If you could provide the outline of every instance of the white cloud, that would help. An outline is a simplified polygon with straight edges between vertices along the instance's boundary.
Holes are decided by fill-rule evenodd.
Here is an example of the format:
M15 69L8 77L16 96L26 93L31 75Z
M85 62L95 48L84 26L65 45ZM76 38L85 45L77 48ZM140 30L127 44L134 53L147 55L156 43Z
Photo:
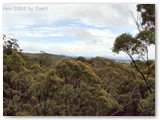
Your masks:
M78 39L72 42L64 43L44 43L42 46L42 44L26 42L21 41L21 45L25 52L38 52L42 50L46 52L57 54L63 54L73 56L104 56L108 55L112 56L113 54L111 49L113 45L114 41L114 38L111 37L117 36L115 34L108 30L106 30L90 29L92 28L88 29L75 28L71 29L70 27L71 32L70 30L67 34L71 33L78 36L79 37ZM83 35L79 35L79 33L82 33L84 33L83 32L90 35L86 35L87 36L94 36L90 38L92 39L87 39L86 37L85 40L79 38L82 38L83 38ZM67 32L68 28L67 28L62 29ZM79 32L78 32L74 29L78 29ZM37 49L34 48L35 45ZM77 32L78 34L78 35L76 34ZM82 32L81 31L82 29ZM85 34L84 36L85 37Z
M138 29L134 29L132 32L133 35L135 35L139 33L139 30Z
M5 34L11 38L19 38L17 39L22 38L26 37L25 38L35 37L33 38L38 37L40 37L44 35L41 33L29 31L12 31L10 32L3 33Z
M5 31L4 33L5 35L11 37L9 38L14 38L22 40L21 39L23 40L24 38L27 39L28 38L30 40L35 39L33 40L38 40L43 37L48 37L46 38L51 37L60 37L64 36L64 34L51 32L49 31L27 31L23 30L25 31Z
M108 34L114 34L112 33L108 30L103 30L93 29L89 29L89 31L92 35L97 36L106 36Z
M3 11L3 30L11 39L11 37L19 39L23 38L31 40L38 40L43 37L54 37L76 36L75 42L61 43L38 43L27 41L20 41L20 46L27 52L38 52L42 50L46 52L59 54L89 56L105 56L107 55L112 56L113 54L111 49L113 45L115 38L118 34L113 31L106 28L108 27L118 28L120 30L126 27L136 26L135 25L130 14L127 9L132 10L136 17L136 4L4 4L4 7L9 7L14 8L15 6L24 7L27 9L24 11L14 11L16 10L8 11ZM54 27L49 25L60 20L64 20L66 19L76 20L80 23L89 26L84 28L75 24L68 26L63 25L60 27ZM35 11L36 6L41 7L46 7L47 9L43 11ZM154 56L154 48L152 48L149 56ZM27 11L28 7L34 8L34 11ZM8 31L11 26L16 31ZM105 29L99 29L95 27L106 27ZM125 56L125 53L120 53L119 56ZM137 34L137 30L133 30L133 34ZM28 25L32 26L32 32L28 26ZM40 26L44 23L48 25L45 26ZM38 27L33 27L34 25L38 25ZM129 31L124 31L127 32Z
M11 7L12 9L13 10L9 11L4 10L3 15L3 16L4 25L22 25L40 23L46 22L47 23L55 22L55 21L67 18L73 19L77 19L87 24L98 25L121 27L133 24L131 21L131 17L128 11L127 12L127 7L135 13L135 4L4 4L4 7ZM47 9L48 10L40 11L36 11L30 12L27 7L34 8L35 11L36 6L41 7L46 7ZM16 11L13 9L16 7L23 7L27 10Z
M58 54L63 54L73 56L105 56L107 52L107 49L103 49L105 48L100 46L88 45L86 44L82 41L77 41L75 42L64 44L65 43L61 44L50 44L48 43L43 45L35 43L32 43L32 46L30 43L26 42L21 42L21 45L25 53L26 52L40 52L42 50L49 53ZM35 48L36 45L36 50Z
M39 44L34 42L32 43L25 41L20 42L20 46L23 48L24 52L28 52L35 53L42 51L42 50L48 53L57 54L67 55L72 56L87 56L85 57L93 56L91 57L100 56L106 56L111 57L111 56L127 58L127 59L129 58L125 53L121 52L118 54L114 54L111 49L114 41L110 39L110 40L105 39L101 41L103 41L103 44L99 45L100 44L90 44L89 42L87 45L85 41L77 41L65 43L60 43L62 44L56 43L51 43ZM152 45L149 49L149 53L150 59L155 59L155 47L153 46Z
M77 37L78 37L79 40L85 40L90 38L91 37L92 37L88 30L86 29L85 29L78 27L74 26L76 27L70 27L72 26L68 27L63 27L61 30L62 33L68 35L73 35Z

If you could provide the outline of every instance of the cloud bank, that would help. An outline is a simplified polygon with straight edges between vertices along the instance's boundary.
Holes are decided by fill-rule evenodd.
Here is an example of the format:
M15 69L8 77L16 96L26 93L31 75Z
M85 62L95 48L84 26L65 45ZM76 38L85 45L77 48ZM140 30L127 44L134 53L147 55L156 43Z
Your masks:
M132 10L135 16L136 14L136 4L4 4L3 17L3 33L9 37L13 37L19 40L20 45L24 52L38 52L42 50L50 53L57 54L61 54L73 56L114 56L111 49L113 45L115 39L120 33L128 32L132 34L136 34L136 27L128 10ZM154 58L154 50L153 46L150 55ZM125 57L125 54L120 54L117 56Z

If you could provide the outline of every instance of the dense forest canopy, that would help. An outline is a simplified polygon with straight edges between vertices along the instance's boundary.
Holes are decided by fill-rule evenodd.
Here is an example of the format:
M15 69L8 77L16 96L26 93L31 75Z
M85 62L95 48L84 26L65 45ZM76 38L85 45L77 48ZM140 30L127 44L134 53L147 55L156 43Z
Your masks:
M111 59L100 57L90 58L86 58L82 56L74 58L49 54L43 51L38 54L23 53L19 45L18 40L10 38L4 35L3 38L3 105L3 112L5 116L142 116L155 116L155 61L148 58L148 45L155 45L155 18L154 5L149 4L145 5L139 4L141 5L137 5L137 10L141 15L142 19L142 23L138 24L137 23L139 31L136 36L125 33L118 35L113 46L113 52L117 53L122 52L126 53L131 59L131 63L121 63ZM140 59L135 59L132 55L138 55Z

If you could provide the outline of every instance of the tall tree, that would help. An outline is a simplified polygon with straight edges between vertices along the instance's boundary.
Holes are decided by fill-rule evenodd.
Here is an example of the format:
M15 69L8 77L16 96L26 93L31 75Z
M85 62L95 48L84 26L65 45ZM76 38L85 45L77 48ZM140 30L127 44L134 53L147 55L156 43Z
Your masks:
M143 26L146 28L151 28L151 29L155 28L155 4L138 4L137 7L137 11L140 12L142 21L141 24Z
M142 84L141 89L141 97L144 99L139 102L139 107L141 112L144 112L148 106L152 106L152 110L153 112L155 107L153 106L154 102L154 87L151 85L149 85L151 81L150 79L152 78L152 72L151 72L153 68L151 67L149 57L149 51L148 47L151 45L155 45L155 30L154 32L155 24L155 5L149 4L141 4L137 5L137 11L141 13L141 17L142 21L140 23L133 17L134 20L137 26L137 28L139 31L139 32L134 38L132 35L125 33L122 34L118 36L115 40L115 41L112 51L118 54L120 52L125 52L131 59L135 69L138 71L144 81L144 84ZM143 65L146 67L143 69L139 66L139 62L136 61L134 57L134 55L138 56L139 59L143 60ZM145 106L145 102L148 102L148 104L150 100L151 102L149 103L152 103ZM146 95L145 94L146 91L149 91L150 93ZM142 114L148 114L146 112ZM152 84L154 81L155 80L152 80ZM151 113L154 114L154 112Z
M149 61L149 58L148 53L149 55L148 47L153 44L154 46L155 42L154 31L152 30L146 29L146 28L142 30L139 29L139 25L140 24L136 24L139 30L139 33L134 37L132 37L132 35L124 33L124 34L119 35L116 39L112 50L114 51L112 52L118 53L121 51L126 53L131 59L135 67L142 77L144 81L147 81L150 75L150 69L148 61ZM141 25L143 25L147 24L150 29L150 26L154 27L155 23L154 21L155 21L154 5L146 4L147 5L142 4L138 4L137 7L138 12L142 12L141 13L142 20ZM143 73L135 61L133 55L138 55L139 58L143 60L146 64L148 72L147 71L147 76ZM137 23L137 21L135 22Z
M11 55L14 49L15 51L19 50L19 47L18 40L13 38L7 38L6 35L3 35L3 52L7 54L7 55Z

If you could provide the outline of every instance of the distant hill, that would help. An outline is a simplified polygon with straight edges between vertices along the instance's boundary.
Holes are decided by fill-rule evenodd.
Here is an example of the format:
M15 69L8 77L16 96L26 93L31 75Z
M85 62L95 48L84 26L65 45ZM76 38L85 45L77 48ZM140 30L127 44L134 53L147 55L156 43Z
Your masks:
M131 61L132 60L127 60L117 59L114 61L124 63L130 63Z
M48 55L54 60L56 61L64 57L67 57L69 56L59 55L46 53ZM33 58L39 58L41 55L41 53L22 53L28 57ZM70 57L69 57L69 58L74 59Z
M62 57L67 57L71 59L75 59L79 57L75 56L77 57L73 56L59 55L55 54L45 53L48 55L55 61L59 61L57 60L64 58ZM116 58L106 57L101 57L101 58L114 60L114 61L122 63L129 63L132 62L128 59L126 59L124 58L125 59L119 58L121 59ZM30 58L39 58L41 55L41 53L22 53L25 55ZM97 58L95 57L86 57L82 56L87 59L92 58Z

